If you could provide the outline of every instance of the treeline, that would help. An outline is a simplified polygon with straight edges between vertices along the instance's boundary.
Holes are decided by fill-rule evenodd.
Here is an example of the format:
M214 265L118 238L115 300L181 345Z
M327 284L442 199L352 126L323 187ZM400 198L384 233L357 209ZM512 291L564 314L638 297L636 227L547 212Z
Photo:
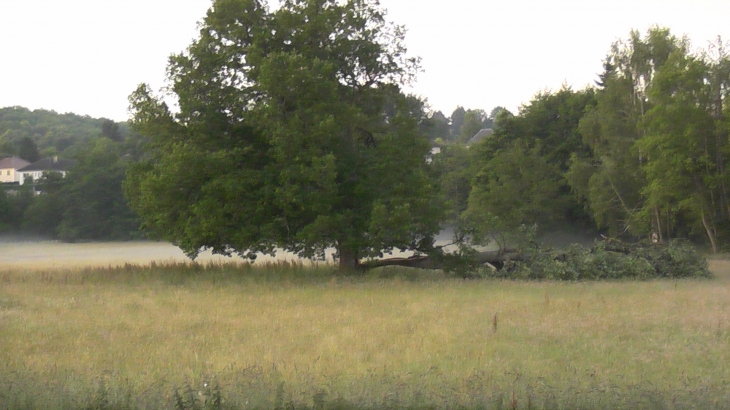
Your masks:
M0 234L29 235L61 239L65 241L116 240L127 240L143 237L138 219L128 207L122 191L122 183L125 177L127 167L139 157L140 136L126 131L126 125L103 119L95 119L68 114L60 115L44 110L30 111L24 108L15 107L1 109L0 130L4 130L4 150L0 157L15 155L32 162L42 157L58 154L65 159L72 159L76 161L65 178L56 173L47 173L33 184L21 185L5 184L0 191ZM70 123L76 126L66 128Z
M539 93L515 114L499 106L489 111L459 107L447 117L442 112L429 112L425 103L409 96L405 106L416 115L419 133L443 151L433 156L432 175L439 188L446 217L474 239L535 224L547 230L568 224L596 229L609 236L625 239L647 238L653 234L660 242L679 237L708 242L716 252L730 229L730 174L725 165L729 155L730 108L726 102L730 86L730 57L720 41L702 51L693 51L688 40L662 28L652 28L643 36L637 32L611 46L595 86L577 90L565 87L557 91ZM49 175L37 182L42 195L34 195L31 186L0 194L0 231L43 234L69 241L140 238L139 222L126 203L121 186L129 167L143 157L147 140L120 124L107 120L14 107L0 109L0 156L18 155L35 150L40 157L58 154L79 161L66 178ZM467 142L483 128L492 128L493 135L467 148Z
M576 91L566 87L554 92L539 93L515 115L503 110L493 137L469 149L457 144L447 146L435 160L452 218L475 234L516 229L519 225L536 223L549 227L568 223L596 227L612 237L649 238L664 241L677 237L704 238L716 252L730 230L730 175L725 164L729 158L730 107L727 98L730 88L730 56L721 40L702 51L693 51L687 38L674 36L668 29L652 28L643 36L634 30L628 38L612 46L595 86Z
M420 128L424 135L433 143L437 145L465 144L482 129L497 129L497 119L502 111L508 111L503 107L499 106L494 108L488 113L482 109L466 109L459 105L447 118L441 111L429 112L425 117L421 119Z

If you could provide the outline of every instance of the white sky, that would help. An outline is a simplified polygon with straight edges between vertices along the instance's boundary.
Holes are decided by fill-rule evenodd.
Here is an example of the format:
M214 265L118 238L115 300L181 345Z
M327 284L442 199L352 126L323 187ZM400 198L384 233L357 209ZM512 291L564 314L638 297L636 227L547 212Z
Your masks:
M406 41L411 55L421 56L424 71L411 91L427 98L433 109L442 111L448 116L457 105L488 110L501 104L514 112L539 91L559 89L563 82L577 89L593 83L611 44L618 39L627 37L632 28L645 32L652 25L668 26L675 35L688 34L695 47L705 47L719 35L730 41L730 0L380 0L389 11L389 19L408 28ZM168 55L184 50L196 35L196 23L202 20L211 0L0 0L0 107L20 105L31 109L43 108L122 121L127 119L127 97L142 81L157 89L163 86Z

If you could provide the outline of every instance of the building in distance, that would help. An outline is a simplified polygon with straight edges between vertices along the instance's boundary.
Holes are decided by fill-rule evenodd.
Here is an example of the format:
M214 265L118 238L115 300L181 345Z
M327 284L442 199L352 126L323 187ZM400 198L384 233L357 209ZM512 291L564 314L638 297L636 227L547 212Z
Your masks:
M64 178L68 171L75 163L75 161L71 160L60 159L56 156L49 158L45 158L28 165L18 170L20 177L19 182L21 186L31 181L35 181L41 178L44 173L53 172L60 173Z
M13 156L6 158L0 160L0 183L19 183L21 179L21 175L19 172L19 170L29 165L31 165L30 162L24 160L18 157Z

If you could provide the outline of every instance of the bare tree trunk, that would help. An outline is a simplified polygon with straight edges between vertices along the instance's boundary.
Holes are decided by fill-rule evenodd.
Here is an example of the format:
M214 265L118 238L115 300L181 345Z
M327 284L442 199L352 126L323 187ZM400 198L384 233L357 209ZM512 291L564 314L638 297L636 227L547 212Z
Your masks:
M440 267L435 263L431 257L427 256L413 256L406 258L392 258L377 260L367 261L358 266L364 270L387 266L397 266L427 269L440 269Z
M664 242L663 238L662 227L659 210L658 211L658 207L654 207L656 222L656 229L655 231L658 235L658 240L661 244L662 243Z
M701 217L703 225L710 240L713 252L713 253L717 253L717 245L714 230L709 224L707 220L707 218L704 212L702 212Z
M392 258L368 261L358 265L358 268L364 270L387 266L398 266L428 269L443 269L443 264L426 255L421 255L405 258ZM475 263L482 264L496 264L500 265L510 261L519 261L524 260L525 255L517 250L511 249L503 249L505 250L480 252L472 256Z

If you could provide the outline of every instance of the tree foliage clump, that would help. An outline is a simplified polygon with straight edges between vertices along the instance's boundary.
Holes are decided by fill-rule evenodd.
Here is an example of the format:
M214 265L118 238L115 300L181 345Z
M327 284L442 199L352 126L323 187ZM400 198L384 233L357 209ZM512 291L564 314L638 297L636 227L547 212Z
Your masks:
M611 280L622 279L645 280L655 278L691 278L710 277L707 260L688 242L681 240L673 240L665 244L642 243L630 244L617 241L599 241L590 247L574 244L559 250L536 250L525 253L521 260L506 263L499 269L482 268L481 274L488 277L511 279L546 280Z
M468 201L468 207L462 215L462 219L467 220L467 224L475 227L476 221L483 219L485 215L493 216L492 223L482 227L485 231L494 230L505 232L517 230L521 224L549 221L559 221L562 217L562 208L560 204L560 189L564 183L557 167L548 163L544 157L540 155L540 145L530 148L521 140L515 140L510 146L502 150L491 160L485 163L472 179L473 185Z
M468 224L486 221L490 224L479 223L479 228L488 231L513 231L523 224L528 225L537 224L546 229L566 223L581 223L590 218L582 211L583 207L569 185L565 175L572 157L590 158L590 150L583 142L577 127L584 113L596 103L593 90L579 91L564 88L556 93L540 93L515 116L504 110L498 112L500 126L491 137L471 148L471 189L468 193L468 206L461 218Z
M0 233L10 233L15 234L21 232L25 210L33 203L34 195L30 189L19 190L12 193L0 186Z
M463 145L457 144L453 144L442 147L440 153L434 156L432 166L437 175L441 191L443 195L443 207L446 212L448 219L454 221L467 209L468 200L472 187L472 180L476 172L472 158L473 151Z

